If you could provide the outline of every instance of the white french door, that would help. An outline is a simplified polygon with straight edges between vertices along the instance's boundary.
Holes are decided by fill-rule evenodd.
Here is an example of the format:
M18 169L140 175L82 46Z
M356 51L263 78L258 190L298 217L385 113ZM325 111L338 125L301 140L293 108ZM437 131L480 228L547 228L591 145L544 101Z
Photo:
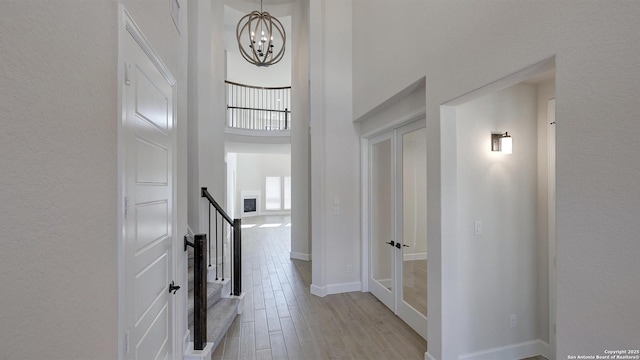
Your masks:
M416 331L426 339L427 329L427 265L426 210L426 132L423 119L387 132L370 139L368 152L369 208L369 290L382 302Z

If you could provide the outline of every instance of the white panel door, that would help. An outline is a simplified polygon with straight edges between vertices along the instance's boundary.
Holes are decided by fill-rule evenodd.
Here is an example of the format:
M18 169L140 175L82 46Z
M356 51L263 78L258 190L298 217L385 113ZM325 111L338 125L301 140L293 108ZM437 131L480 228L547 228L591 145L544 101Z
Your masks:
M124 94L125 109L122 132L124 140L124 184L125 206L124 236L125 260L125 295L127 339L126 359L173 359L173 295L169 293L168 286L172 279L173 267L172 251L174 232L174 137L173 88L167 81L131 35L127 32L125 57L127 72Z

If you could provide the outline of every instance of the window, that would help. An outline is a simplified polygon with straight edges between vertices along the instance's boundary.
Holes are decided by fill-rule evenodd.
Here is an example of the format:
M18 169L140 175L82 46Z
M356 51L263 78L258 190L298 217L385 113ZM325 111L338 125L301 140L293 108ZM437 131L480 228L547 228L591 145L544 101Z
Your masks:
M281 177L266 177L265 190L265 210L281 210Z
M284 177L284 209L286 210L290 210L291 208L291 177Z

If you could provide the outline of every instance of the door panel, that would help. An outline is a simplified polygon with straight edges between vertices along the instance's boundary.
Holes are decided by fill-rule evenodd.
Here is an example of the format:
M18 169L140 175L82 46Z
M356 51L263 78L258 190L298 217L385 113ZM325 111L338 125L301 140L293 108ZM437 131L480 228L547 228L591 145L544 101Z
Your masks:
M403 246L398 252L398 299L397 312L400 317L422 336L426 338L427 321L427 221L426 206L427 202L426 193L426 129L422 122L407 125L397 130L397 172L401 178L397 180L399 201L397 205L398 209L399 229L397 237Z
M393 189L392 138L387 135L371 141L370 150L370 222L370 264L371 268L370 283L370 289L381 301L391 308L393 307L393 285L394 247L388 243L394 239L393 228Z
M125 212L125 282L126 326L129 334L127 359L156 359L173 358L173 297L166 288L172 279L173 267L174 172L173 154L174 144L173 89L134 39L127 32L125 61L130 65L130 82L124 89L125 115L123 121L124 152L123 156L125 164L124 178Z

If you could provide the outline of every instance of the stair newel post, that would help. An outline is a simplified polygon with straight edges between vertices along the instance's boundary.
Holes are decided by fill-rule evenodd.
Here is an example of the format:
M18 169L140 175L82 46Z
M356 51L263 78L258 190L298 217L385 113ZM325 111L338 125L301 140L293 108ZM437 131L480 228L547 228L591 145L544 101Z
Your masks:
M239 296L241 292L241 231L241 219L234 219L233 230L233 269L234 273L233 280L233 295Z
M203 350L206 345L206 338L207 284L207 276L206 251L207 238L206 234L198 234L194 236L194 350Z

